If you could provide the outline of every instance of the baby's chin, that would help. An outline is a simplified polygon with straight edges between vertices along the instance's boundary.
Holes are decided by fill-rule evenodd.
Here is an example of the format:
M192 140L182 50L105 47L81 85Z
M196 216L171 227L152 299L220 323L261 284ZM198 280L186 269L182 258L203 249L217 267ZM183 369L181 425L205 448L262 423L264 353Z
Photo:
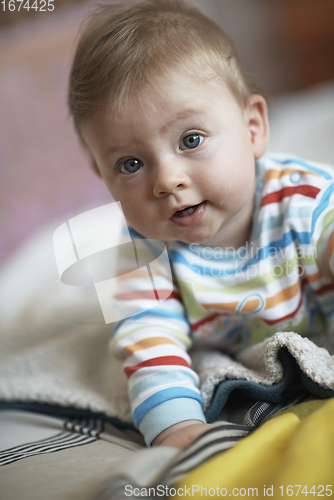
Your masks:
M184 235L184 237L179 238L175 238L175 240L180 241L183 243L188 244L195 244L203 246L211 246L210 243L211 237L212 239L212 234L208 234L208 232L206 231L198 231L197 234L193 235Z
M202 230L195 235L186 235L188 234L174 236L170 236L159 233L152 232L142 231L140 227L129 223L132 228L144 238L149 239L167 242L179 242L190 245L191 244L195 244L205 246L207 241L208 243L212 235L208 235L206 231L202 232ZM206 246L211 246L209 244Z

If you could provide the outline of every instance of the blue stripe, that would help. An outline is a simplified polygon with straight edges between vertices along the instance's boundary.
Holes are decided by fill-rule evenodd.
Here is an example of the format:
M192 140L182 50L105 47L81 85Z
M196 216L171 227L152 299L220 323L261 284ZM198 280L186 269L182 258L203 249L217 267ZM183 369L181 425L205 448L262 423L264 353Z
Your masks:
M259 233L264 231L278 227L281 227L284 219L284 214L281 214L277 216L273 216L263 219L258 226L259 230L260 229Z
M140 421L143 417L149 410L166 401L181 398L188 398L196 400L202 405L202 399L200 395L194 391L190 389L182 387L174 387L172 388L165 389L151 396L141 403L135 410L133 414L133 420L136 427L138 427Z
M297 207L293 206L289 206L287 210L283 213L285 213L285 218L308 218L312 215L313 211L313 206L303 206Z
M170 426L186 420L193 419L206 422L201 405L197 400L186 398L180 398L166 401L150 410L140 421L138 428L145 437L146 444L150 445L154 438Z
M187 324L187 327L189 325L188 321L182 316L178 314L173 313L163 309L160 309L156 307L155 307L148 310L129 317L119 321L115 326L113 329L112 337L114 336L124 322L130 320L134 320L142 318L146 316L151 316L151 315L160 317L164 317L176 319L180 321L182 321Z
M283 213L279 215L273 216L268 217L261 220L256 228L253 240L256 240L263 232L277 228L282 227L284 219L301 218L311 218L313 211L313 207L309 206L296 207L294 206L289 206L287 210Z
M299 232L294 230L290 230L289 232L284 234L283 238L279 240L271 242L267 245L259 248L258 256L256 256L251 259L243 266L236 271L238 272L242 272L246 271L249 266L254 265L263 260L267 258L272 254L288 247L296 241L297 239L299 244L309 244L311 241L311 233L307 232Z
M267 258L275 252L285 249L297 240L301 244L309 244L311 241L311 233L307 232L299 232L291 229L289 232L285 233L282 239L268 243L266 246L262 246L256 249L256 255L243 265L237 268L232 268L230 263L224 259L211 259L211 265L206 265L198 264L193 261L189 262L180 254L176 251L173 251L171 255L174 262L184 265L201 275L206 276L210 276L213 265L218 262L221 267L216 274L217 268L216 266L213 276L217 277L222 276L233 276L241 272L245 272L249 266L254 265ZM226 266L222 267L225 262Z
M286 160L280 160L276 158L271 158L273 161L282 165L291 164L296 164L308 169L309 170L313 172L323 176L324 178L328 180L333 179L333 176L331 175L327 172L317 167L315 167L304 161L300 159L294 158Z
M176 381L180 382L184 381L188 379L196 386L198 385L198 376L193 372L189 370L183 368L176 370L167 370L162 373L150 376L140 381L134 385L130 392L130 400L133 401L139 394L148 389L154 387L165 384L167 380L170 382Z
M278 227L282 227L284 219L301 218L310 218L312 215L314 210L312 206L300 206L302 207L289 206L288 209L281 214L276 216L272 216L262 219L257 227L256 234L256 238L262 233L267 230L271 230Z
M259 299L260 303L260 305L256 310L252 311L252 315L253 314L260 311L263 307L264 305L264 301L261 295L255 293L250 297L256 297ZM249 299L248 295L246 298L242 300L242 302L238 305L237 310L237 312L240 312L245 302L247 302ZM239 326L238 329L240 328Z

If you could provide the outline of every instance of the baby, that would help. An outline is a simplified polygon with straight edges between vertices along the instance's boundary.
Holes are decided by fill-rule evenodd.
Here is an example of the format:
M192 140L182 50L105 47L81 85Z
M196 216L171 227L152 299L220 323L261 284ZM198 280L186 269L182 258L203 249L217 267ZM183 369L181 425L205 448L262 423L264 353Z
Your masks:
M119 322L114 330L111 346L114 353L124 361L124 370L128 378L134 423L144 436L147 444L185 447L208 427L202 408L198 377L192 369L187 349L193 344L213 347L231 355L280 331L293 331L310 337L330 326L333 309L334 242L333 171L328 167L287 155L267 155L268 125L265 95L248 81L241 68L231 40L214 22L208 19L189 3L179 0L142 0L101 7L87 22L78 45L70 78L69 105L79 137L91 156L94 169L107 185L115 201L119 201L134 236L165 241L176 283L172 295L157 307ZM150 287L144 277L133 284L135 290L144 291ZM163 291L166 278L163 272L154 280ZM133 294L123 299L123 305L136 300Z

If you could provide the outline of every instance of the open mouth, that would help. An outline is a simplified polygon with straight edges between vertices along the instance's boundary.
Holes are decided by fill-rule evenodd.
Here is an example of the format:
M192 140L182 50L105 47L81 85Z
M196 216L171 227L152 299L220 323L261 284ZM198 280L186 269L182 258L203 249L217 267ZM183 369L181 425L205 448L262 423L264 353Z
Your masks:
M196 205L190 206L178 211L176 211L170 219L172 223L180 227L187 227L192 226L200 222L204 215L206 202L205 201Z
M194 205L186 208L182 210L178 211L174 213L173 217L185 217L190 215L203 203L199 203L201 204Z

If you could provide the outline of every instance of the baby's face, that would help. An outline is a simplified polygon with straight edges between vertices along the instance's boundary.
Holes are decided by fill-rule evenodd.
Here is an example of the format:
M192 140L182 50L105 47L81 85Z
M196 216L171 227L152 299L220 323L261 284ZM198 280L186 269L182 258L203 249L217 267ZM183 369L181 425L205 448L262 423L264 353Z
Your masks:
M120 201L128 223L145 237L161 240L179 240L183 242L222 247L232 246L237 247L245 243L250 233L255 179L255 160L265 152L267 137L265 100L260 96L252 96L248 106L243 110L228 88L216 79L206 83L187 74L174 73L162 81L158 91L154 90L141 100L129 105L116 116L107 111L94 127L87 125L82 132L96 164L97 169L116 201Z

